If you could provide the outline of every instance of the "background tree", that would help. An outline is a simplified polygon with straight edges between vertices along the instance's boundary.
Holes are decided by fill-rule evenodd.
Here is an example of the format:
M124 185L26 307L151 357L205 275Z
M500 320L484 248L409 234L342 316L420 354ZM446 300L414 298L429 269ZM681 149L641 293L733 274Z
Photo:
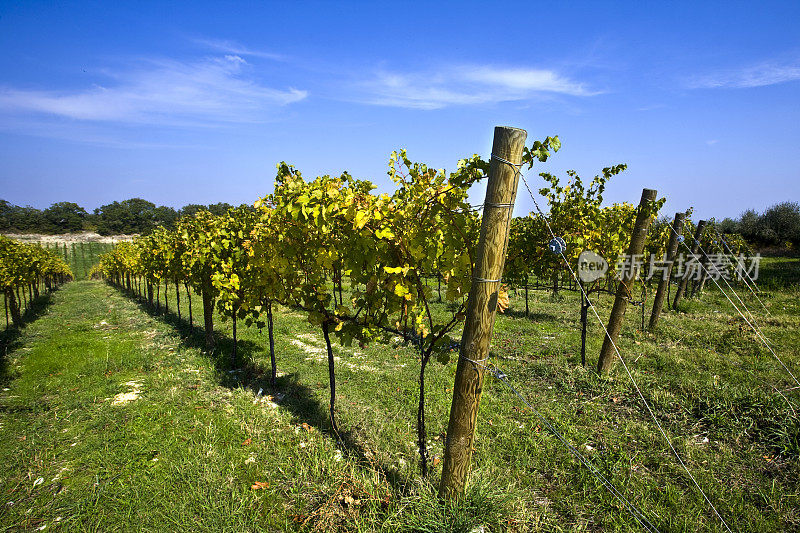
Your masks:
M78 232L84 229L84 225L87 217L87 213L84 208L75 203L69 202L59 202L53 204L43 212L43 217L47 222L52 233L57 233Z
M102 235L123 234L148 234L156 227L160 225L171 229L178 217L174 209L170 207L157 207L153 203L140 198L133 198L119 202L113 202L94 210L94 221L97 227L97 232Z

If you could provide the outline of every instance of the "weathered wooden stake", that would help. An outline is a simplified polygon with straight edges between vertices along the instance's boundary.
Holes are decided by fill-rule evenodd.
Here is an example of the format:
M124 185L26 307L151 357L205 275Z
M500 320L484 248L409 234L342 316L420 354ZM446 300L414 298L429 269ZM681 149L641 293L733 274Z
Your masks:
M590 306L590 300L588 299L588 295L581 291L581 306L580 310L581 330L581 363L584 368L586 365L586 342L588 310Z
M684 265L684 274L679 283L673 302L673 309L676 309L678 304L685 292L689 281L688 272ZM691 254L694 255L698 252L700 245L700 241L706 224L706 220L700 220L697 225L694 237L694 241L691 246Z
M272 305L272 300L267 300L267 310L268 330L270 350L271 370L271 375L270 382L273 389L275 390L277 373L276 364L276 359L274 345L273 320Z
M174 279L176 298L176 306L178 319L180 322L181 318L180 295L179 286L179 281L177 277Z
M528 317L529 315L529 294L528 277L526 274L525 279L525 316Z
M488 180L480 235L478 243L474 278L468 298L465 323L455 378L450 415L445 445L443 469L439 493L440 497L447 499L455 498L462 494L467 480L473 448L474 433L484 376L484 366L469 361L484 361L488 356L491 337L495 319L500 281L504 266L511 216L516 196L519 174L514 167L492 157ZM527 134L525 130L507 127L495 127L492 154L516 165L520 164Z
M677 237L681 233L683 226L685 215L683 212L675 214L671 233L666 252L666 268L663 272L654 299L654 303L648 327L649 331L654 331L661 313L665 297L670 280L672 269L672 264L676 255L679 243Z
M708 270L710 261L708 255L703 252L701 262L702 267L701 268L702 272L701 279L697 282L696 282L692 293L692 297L699 295L703 292L704 286L709 277L709 272Z
M214 305L215 299L212 294L212 286L210 276L203 278L201 294L203 306L203 311L205 338L205 345L207 350L210 351L214 349L215 342L213 332L213 325Z
M616 356L614 347L621 329L625 311L627 307L630 290L638 275L638 266L633 262L634 258L642 253L648 228L652 219L652 215L646 204L655 200L657 196L657 190L644 189L641 198L630 244L626 255L632 262L628 271L624 272L617 289L614 303L607 328L608 335L604 339L598 362L598 373L607 374L610 370Z
M233 346L231 360L231 368L235 368L237 356L237 347L238 343L237 332L237 319L238 307L235 305L233 309L232 324Z
M190 290L188 284L184 283L184 286L186 291L188 303L189 322L190 328L190 332L193 328L193 320L192 303Z

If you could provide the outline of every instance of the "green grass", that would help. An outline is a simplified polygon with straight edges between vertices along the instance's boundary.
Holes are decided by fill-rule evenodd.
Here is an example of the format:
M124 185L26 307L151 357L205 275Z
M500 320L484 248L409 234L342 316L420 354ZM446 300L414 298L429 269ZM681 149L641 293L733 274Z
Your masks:
M66 261L72 272L75 280L87 280L93 267L99 263L100 256L112 249L114 245L110 243L92 242L52 243L44 242L39 244L45 248L56 252ZM4 307L6 324L10 323L10 318L8 314L8 304L4 293L2 296ZM45 290L44 283L40 281L38 289L41 291ZM22 305L22 310L27 310L27 295L25 301Z
M471 481L466 496L452 507L437 502L435 486L441 471L442 438L447 424L455 365L429 365L427 418L434 467L430 482L420 481L414 429L418 365L413 350L399 342L351 348L337 347L338 426L344 431L345 453L337 449L327 421L328 382L321 331L287 308L276 313L276 346L280 376L277 391L268 390L269 358L266 333L240 328L239 371L229 373L230 323L218 323L218 348L212 355L201 351L202 333L186 324L186 297L182 294L182 321L174 315L174 288L170 295L170 315L159 315L101 282L75 282L41 300L20 332L6 332L0 405L0 527L11 530L62 528L66 530L225 530L468 531L480 523L490 531L569 531L638 529L636 522L501 383L487 376L480 411ZM638 330L638 309L630 309L619 347L656 414L694 476L728 523L739 531L783 531L800 529L798 482L800 446L799 390L719 293L711 289L676 312L665 312L655 335ZM663 531L722 530L719 521L674 460L619 364L610 379L601 379L592 371L602 341L601 328L591 319L586 370L579 362L578 299L567 291L555 302L544 291L531 293L531 318L523 317L524 301L514 298L512 311L496 320L492 357L516 388ZM769 316L745 290L738 290L780 355L796 374L800 369L800 293L797 286L798 261L764 259L759 283ZM112 405L116 395L138 390L138 397L125 405ZM598 310L606 320L612 298L603 296ZM193 298L195 322L202 316L199 298ZM256 481L270 484L266 489L251 490Z
M73 273L75 280L86 280L93 266L99 263L99 257L113 248L114 245L110 243L94 242L72 242L70 243L43 243L42 246L51 250L58 252L61 257L65 259Z

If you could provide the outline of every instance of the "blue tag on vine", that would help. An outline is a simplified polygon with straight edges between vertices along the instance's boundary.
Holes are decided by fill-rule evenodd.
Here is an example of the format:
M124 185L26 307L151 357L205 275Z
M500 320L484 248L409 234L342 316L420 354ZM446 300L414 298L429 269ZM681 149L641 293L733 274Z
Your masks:
M555 237L548 243L548 248L552 253L557 254L563 254L566 250L566 244L562 237Z

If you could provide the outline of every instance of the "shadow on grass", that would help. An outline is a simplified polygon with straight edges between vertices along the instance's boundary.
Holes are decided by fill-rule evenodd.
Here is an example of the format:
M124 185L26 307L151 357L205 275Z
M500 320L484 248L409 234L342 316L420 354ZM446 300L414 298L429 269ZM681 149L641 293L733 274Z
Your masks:
M187 317L178 318L176 313L164 311L149 303L135 292L110 285L137 304L142 311L154 318L171 326L181 334L182 344L187 347L200 349L207 355L214 365L219 384L230 389L243 388L252 391L254 396L271 390L271 369L257 362L258 357L264 353L263 346L251 341L238 340L236 367L232 368L230 355L233 349L233 338L214 331L215 347L211 352L206 351L204 329L196 323L190 325ZM284 396L278 407L288 410L297 421L306 423L336 440L330 422L328 405L320 402L311 388L300 383L298 373L279 376L276 380L275 392L281 392ZM371 472L377 471L397 490L403 495L410 488L408 480L395 468L378 463L360 440L355 429L344 430L340 427L338 440L343 453Z
M7 359L7 355L13 352L20 347L20 339L24 330L28 324L32 323L44 314L52 303L53 297L53 293L59 289L55 288L50 291L41 294L38 298L34 298L30 306L22 315L20 323L9 325L0 335L0 386L4 386L11 378L8 368Z

